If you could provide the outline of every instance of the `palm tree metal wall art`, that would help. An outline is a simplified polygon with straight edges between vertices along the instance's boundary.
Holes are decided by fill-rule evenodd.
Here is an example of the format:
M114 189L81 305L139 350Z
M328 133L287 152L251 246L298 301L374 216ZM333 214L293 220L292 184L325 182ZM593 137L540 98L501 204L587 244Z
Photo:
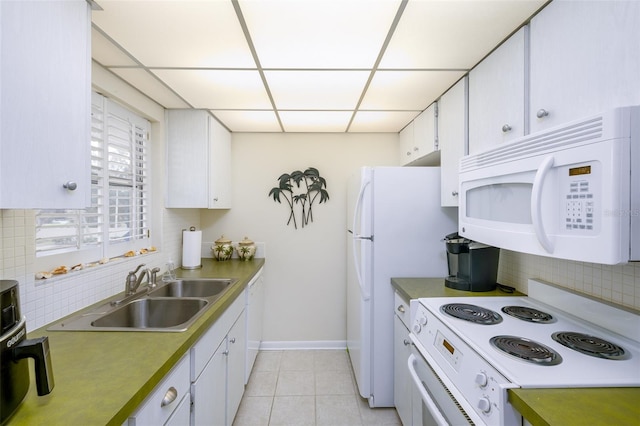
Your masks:
M286 201L290 209L287 224L288 226L293 220L294 228L297 229L296 211L295 207L299 206L300 220L301 226L304 227L313 221L312 207L316 201L320 204L329 200L329 195L326 189L326 180L320 176L319 171L315 168L309 166L304 172L297 170L289 174L282 174L278 179L279 185L270 190L269 195L275 201L282 204L282 198Z

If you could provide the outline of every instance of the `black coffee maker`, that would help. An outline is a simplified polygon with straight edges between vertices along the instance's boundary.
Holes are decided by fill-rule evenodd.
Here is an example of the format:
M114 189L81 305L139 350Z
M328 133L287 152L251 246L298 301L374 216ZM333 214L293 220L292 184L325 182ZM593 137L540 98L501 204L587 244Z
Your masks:
M499 257L500 249L470 240L459 236L458 233L453 233L446 236L444 240L446 244L449 275L445 280L445 286L453 289L477 292L491 291L496 288Z
M54 386L48 338L44 337L26 340L26 318L21 316L19 300L18 282L14 280L0 280L0 378L0 424L4 424L15 411L26 395L30 384L28 358L33 358L35 362L36 385L38 395L45 395L50 393Z

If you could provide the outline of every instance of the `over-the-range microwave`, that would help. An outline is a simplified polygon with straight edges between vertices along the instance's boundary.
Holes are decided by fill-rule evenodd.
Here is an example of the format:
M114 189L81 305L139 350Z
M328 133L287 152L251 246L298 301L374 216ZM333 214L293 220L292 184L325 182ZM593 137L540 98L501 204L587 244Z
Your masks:
M524 136L510 143L460 159L460 178L459 231L461 235L470 239L505 249L542 256L604 264L617 264L640 259L640 105L613 109L597 115Z

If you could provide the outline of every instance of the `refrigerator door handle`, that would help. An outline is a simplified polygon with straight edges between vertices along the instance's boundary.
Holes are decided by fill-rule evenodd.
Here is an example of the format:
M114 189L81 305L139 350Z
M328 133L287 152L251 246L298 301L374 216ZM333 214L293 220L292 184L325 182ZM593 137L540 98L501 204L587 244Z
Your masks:
M368 180L361 187L354 210L353 225L352 227L353 231L354 239L352 247L353 251L353 259L358 283L363 301L368 301L370 297L363 282L361 270L361 262L358 258L356 244L360 240L367 239L373 241L373 237L363 237L356 233L358 222L358 218L360 217L365 191L372 181Z

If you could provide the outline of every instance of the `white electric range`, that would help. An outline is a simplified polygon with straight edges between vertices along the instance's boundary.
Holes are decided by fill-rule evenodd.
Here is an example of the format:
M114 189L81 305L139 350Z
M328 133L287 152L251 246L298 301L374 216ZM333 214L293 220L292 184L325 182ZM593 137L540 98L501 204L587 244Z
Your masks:
M521 417L508 402L507 388L605 387L627 387L640 386L640 317L636 312L602 302L540 281L529 280L529 297L482 297L428 298L411 300L412 339L416 352L409 361L409 369L417 385L423 387L423 411L436 411L430 415L440 424L464 422L468 423L506 425L521 423ZM438 380L421 377L431 375L429 369Z

